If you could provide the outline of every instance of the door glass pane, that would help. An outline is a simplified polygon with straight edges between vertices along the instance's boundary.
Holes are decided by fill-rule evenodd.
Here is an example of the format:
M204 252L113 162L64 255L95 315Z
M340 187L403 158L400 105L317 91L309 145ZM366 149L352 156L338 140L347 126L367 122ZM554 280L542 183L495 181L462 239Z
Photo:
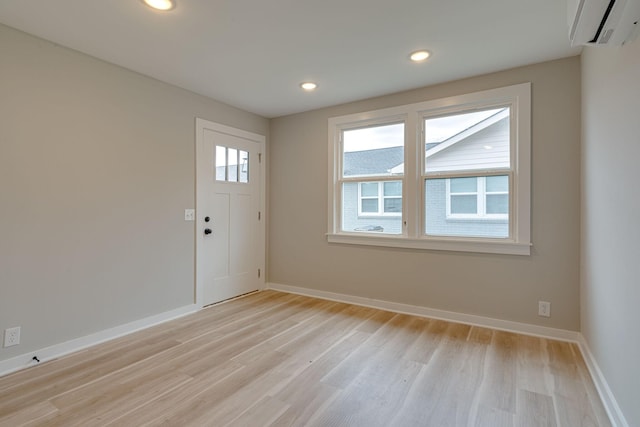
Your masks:
M216 159L215 163L216 167L216 180L221 181L226 181L226 147L220 146L216 146Z
M343 131L343 176L368 176L379 175L383 176L402 175L404 168L404 123L373 126Z
M505 107L481 111L474 111L424 119L425 137L425 172L456 171L483 169L506 168L510 167L510 135L509 124L510 108Z
M238 150L233 148L228 148L228 182L238 182Z
M249 183L249 153L241 150L239 153L240 159L240 163L239 167L240 169L240 175L239 182L244 183Z

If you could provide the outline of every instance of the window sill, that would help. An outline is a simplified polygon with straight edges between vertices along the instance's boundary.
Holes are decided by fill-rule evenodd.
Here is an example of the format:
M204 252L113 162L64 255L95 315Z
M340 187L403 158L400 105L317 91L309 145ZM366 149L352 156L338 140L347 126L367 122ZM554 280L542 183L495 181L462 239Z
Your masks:
M500 254L517 255L526 256L530 255L531 243L519 243L508 240L482 239L481 238L471 239L443 238L422 238L418 239L395 235L379 235L359 233L358 234L346 233L338 234L327 234L327 242L332 243L355 245L374 246L397 248L405 248L423 250L433 250L467 252Z

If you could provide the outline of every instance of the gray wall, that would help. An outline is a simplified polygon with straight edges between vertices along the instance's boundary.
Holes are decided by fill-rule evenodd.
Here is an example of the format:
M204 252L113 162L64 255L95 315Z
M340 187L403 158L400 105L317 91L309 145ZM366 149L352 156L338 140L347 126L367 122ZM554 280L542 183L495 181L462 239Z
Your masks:
M276 283L379 299L578 331L579 324L580 110L580 59L573 57L349 104L278 118L271 121L270 169L269 280ZM329 117L412 103L520 83L532 81L533 123L532 256L522 256L408 250L327 244L327 121ZM552 317L547 319L536 316L538 299L552 302Z
M0 360L194 303L194 222L184 222L184 209L195 206L195 116L266 135L269 121L259 117L61 47L0 25L0 331L12 326L22 326L22 345L0 349Z
M583 149L582 228L581 329L595 358L630 426L640 426L640 333L637 328L640 323L640 248L640 228L636 225L640 214L640 199L638 187L640 180L640 113L640 39L619 49L586 48L582 55L583 95Z

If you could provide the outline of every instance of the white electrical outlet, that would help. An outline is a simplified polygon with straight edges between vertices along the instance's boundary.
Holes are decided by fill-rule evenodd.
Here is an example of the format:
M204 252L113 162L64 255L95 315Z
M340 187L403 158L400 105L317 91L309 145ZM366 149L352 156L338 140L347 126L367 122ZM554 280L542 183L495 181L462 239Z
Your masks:
M538 310L538 315L541 316L546 317L550 317L551 315L551 303L549 302L543 301L539 301Z
M4 347L8 347L18 345L20 342L20 336L21 328L19 327L13 327L15 328L11 328L5 329L4 336Z
M194 221L195 219L195 210L193 209L185 209L184 212L184 220L187 221Z

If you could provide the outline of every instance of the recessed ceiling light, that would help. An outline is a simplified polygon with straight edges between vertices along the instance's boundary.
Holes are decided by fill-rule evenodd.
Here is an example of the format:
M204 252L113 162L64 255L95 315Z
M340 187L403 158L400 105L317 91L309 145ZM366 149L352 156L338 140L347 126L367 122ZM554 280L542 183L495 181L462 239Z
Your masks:
M419 50L421 51L416 51L412 53L411 52L410 58L412 61L417 62L421 62L427 59L430 55L429 51L423 50Z
M300 86L301 88L306 91L311 91L315 90L318 86L316 83L310 82L304 82L300 84Z
M145 4L157 10L164 11L166 11L174 9L176 4L174 0L143 0Z

